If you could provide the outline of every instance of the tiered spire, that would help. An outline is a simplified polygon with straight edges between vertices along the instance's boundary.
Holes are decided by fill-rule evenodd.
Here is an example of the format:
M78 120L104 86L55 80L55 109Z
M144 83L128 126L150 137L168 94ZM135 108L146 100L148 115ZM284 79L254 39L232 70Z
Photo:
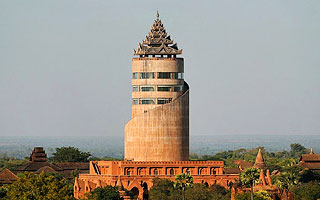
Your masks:
M265 168L265 165L263 157L261 151L260 147L256 158L256 160L254 166L256 168L262 169Z
M46 162L47 160L47 156L43 148L44 147L35 147L30 156L30 161L37 162Z
M139 56L146 55L173 55L182 54L182 49L178 49L177 43L174 43L166 32L166 31L160 19L159 18L159 14L157 10L156 20L155 20L150 32L149 33L143 41L142 44L140 42L137 50L134 50L134 55L141 55Z

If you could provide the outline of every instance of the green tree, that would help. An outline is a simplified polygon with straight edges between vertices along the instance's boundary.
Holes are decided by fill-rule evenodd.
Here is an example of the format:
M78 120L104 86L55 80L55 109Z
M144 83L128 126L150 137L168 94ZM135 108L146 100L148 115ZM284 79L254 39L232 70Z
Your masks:
M260 170L256 168L247 168L245 171L240 174L240 182L244 185L248 187L250 187L251 199L252 200L253 200L253 186L259 182Z
M265 190L261 190L254 193L255 198L254 196L254 198L257 200L272 200L272 196L266 191Z
M174 188L174 182L173 182L168 179L153 178L153 185L150 190L149 192L149 196L150 200L169 200L172 192Z
M11 157L8 157L5 153L4 155L0 155L0 172L4 169L6 168L10 170L15 170L16 168L25 164L28 162L26 159L22 160Z
M235 200L246 200L250 199L250 193L245 192L243 193L239 193L235 195Z
M100 157L102 158L93 156L89 158L88 161L101 161L99 160L104 161L119 161L122 159L110 157L105 156L107 157Z
M231 193L223 187L218 185L212 185L210 188L204 184L194 184L194 185L186 187L185 190L185 199L192 200L229 200L231 196ZM154 178L156 179L153 179L153 185L149 192L149 196L150 200L181 200L183 197L182 192L182 188L177 186L175 187L173 186L177 184L167 179Z
M188 187L185 191L185 196L187 200L211 200L213 199L213 195L210 191L209 193L209 188L207 187L203 184L195 184L191 187Z
M315 181L320 182L320 173L318 172L313 171L309 169L303 169L300 173L299 182L303 183L307 183Z
M294 199L297 200L315 200L320 198L320 187L319 182L313 181L315 182L310 182L305 184L294 186L292 189L293 194L294 192Z
M81 151L77 148L69 146L70 147L66 147L56 148L56 152L55 153L54 152L52 157L50 157L50 161L55 162L88 162L88 158L92 155L88 152L83 152Z
M226 195L228 192L224 187L216 184L214 184L210 186L210 192L217 194Z
M86 198L89 200L120 200L120 194L118 190L118 187L109 185L107 185L103 188L100 188L102 187L97 188L93 191L89 193L86 194Z
M175 179L176 183L175 181L174 186L176 188L178 188L182 190L182 199L185 200L185 189L189 187L192 187L193 183L193 178L192 176L185 173L181 174L175 176Z
M263 190L253 193L254 199L257 200L272 200L272 199L271 195L266 191ZM235 200L248 200L250 197L251 196L250 193L246 193L246 192L244 193L236 194L235 196Z
M222 186L215 184L214 184L210 186L209 191L212 195L212 200L230 200L231 196L231 194L230 190L228 190Z
M4 187L0 187L0 199L4 199L4 197L5 197L7 193L7 189Z
M297 174L292 171L284 171L286 172L281 172L281 174L275 178L275 184L279 190L281 195L284 191L286 194L286 199L288 200L288 194L291 188L298 183L298 178Z
M70 200L74 199L73 196L73 189L72 191L73 186L69 184L63 179L52 174L46 174L43 172L38 175L31 173L26 172L19 176L17 181L7 187L7 191L6 195L4 199L7 200L15 200L19 199L30 200Z
M291 157L300 157L302 153L303 154L309 152L307 151L309 150L300 144L296 143L290 145L291 150L290 153Z

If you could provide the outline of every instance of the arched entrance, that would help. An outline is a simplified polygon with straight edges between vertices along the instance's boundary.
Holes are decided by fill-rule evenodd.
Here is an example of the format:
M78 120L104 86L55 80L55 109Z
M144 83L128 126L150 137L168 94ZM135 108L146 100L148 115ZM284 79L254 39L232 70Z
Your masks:
M148 186L147 183L143 183L142 187L143 189L143 200L148 200L149 198L148 190Z
M139 195L139 189L137 187L133 187L131 190L132 194L133 192L134 198L135 199L137 199Z

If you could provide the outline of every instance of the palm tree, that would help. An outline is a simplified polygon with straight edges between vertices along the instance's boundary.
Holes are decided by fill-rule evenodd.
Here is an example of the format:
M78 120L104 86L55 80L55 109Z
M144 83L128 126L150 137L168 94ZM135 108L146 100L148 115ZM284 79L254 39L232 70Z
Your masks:
M288 195L289 191L292 186L297 184L298 182L298 176L296 174L289 171L285 172L283 172L278 176L276 178L275 183L280 192L281 196L284 191L286 192L286 200L288 200Z
M250 189L251 195L251 200L253 200L253 186L258 183L259 183L260 170L256 168L247 168L244 172L240 174L240 181L243 185L248 186L249 186L251 190Z
M182 190L182 192L183 200L185 200L185 189L188 187L192 187L193 181L193 177L191 175L183 173L184 174L176 175L175 178L176 182L174 183L174 187L179 188L183 189Z

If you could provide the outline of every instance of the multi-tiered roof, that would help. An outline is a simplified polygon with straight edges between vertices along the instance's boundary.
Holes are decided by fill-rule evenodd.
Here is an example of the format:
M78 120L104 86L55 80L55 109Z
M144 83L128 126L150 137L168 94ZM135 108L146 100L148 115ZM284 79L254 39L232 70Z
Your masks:
M173 41L167 33L160 19L159 18L159 14L157 11L157 17L149 33L143 41L142 44L140 42L137 50L134 50L134 55L146 56L151 55L155 56L156 55L173 55L182 54L182 49L178 49L177 43L174 43Z

